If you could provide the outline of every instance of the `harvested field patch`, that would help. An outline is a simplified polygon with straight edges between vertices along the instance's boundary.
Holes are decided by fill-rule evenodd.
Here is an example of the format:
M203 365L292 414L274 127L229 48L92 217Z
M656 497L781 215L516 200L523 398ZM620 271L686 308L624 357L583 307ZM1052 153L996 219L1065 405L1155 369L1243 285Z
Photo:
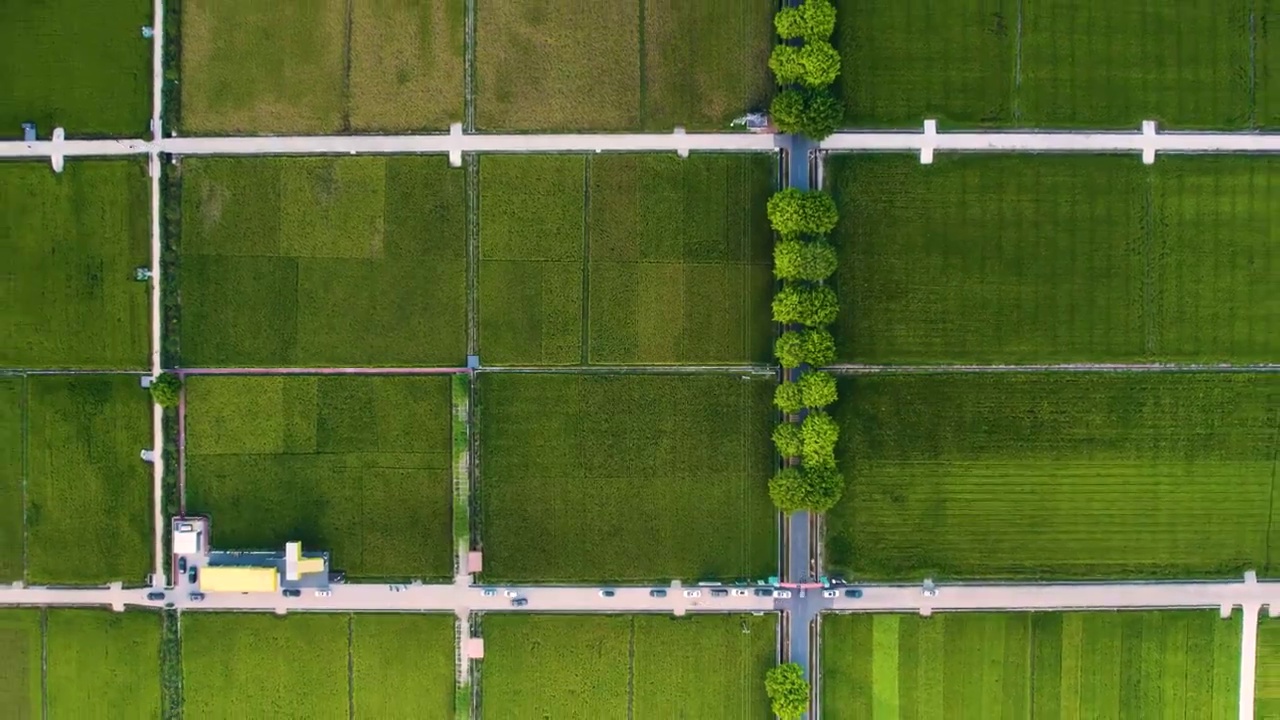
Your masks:
M620 616L506 615L489 613L482 620L487 658L483 661L482 706L507 718L582 717L633 717L771 718L762 682L765 671L774 664L777 616L702 615L679 618L664 616Z
M183 162L182 357L187 366L461 366L466 354L466 265L463 173L449 170L443 158L406 157L189 159Z
M487 579L522 581L617 581L765 577L776 571L776 523L766 486L774 458L768 432L773 384L766 377L748 380L735 376L588 376L484 373L478 376L479 504Z
M480 328L482 356L486 364L674 364L764 362L770 356L771 235L763 209L773 185L774 157L765 155L697 155L689 157L630 155L523 157L485 157L481 162L481 219Z
M454 708L455 666L455 617L451 615L399 614L380 615L357 613L352 615L352 675L355 716L363 718L452 718Z
M1042 613L950 613L924 618L915 615L867 614L826 615L822 621L822 673L823 717L834 720L875 717L986 719L990 718L1067 717L1112 718L1145 717L1232 718L1237 716L1241 637L1240 613L1230 620L1221 620L1215 611L1156 611L1148 612Z
M834 413L842 428L842 468L851 480L843 500L827 517L828 564L866 578L919 579L923 577L1169 577L1237 575L1250 567L1271 575L1280 556L1280 533L1270 531L1280 389L1280 376L1201 374L1001 374L867 376L842 380Z
M148 284L134 281L135 268L149 266L149 202L145 169L136 161L79 160L68 164L60 175L51 172L47 163L0 163L0 233L6 240L7 279L0 288L0 304L7 309L0 317L0 335L8 339L0 350L0 366L30 368L141 369L146 366L148 346Z
M81 375L77 376L31 376L27 378L27 465L26 518L28 539L26 577L27 584L102 584L118 580L130 585L141 584L151 567L151 467L138 459L140 450L151 446L151 402L148 393L139 387L137 376Z
M0 137L13 138L22 136L21 122L35 121L41 139L48 139L55 127L64 127L68 138L101 137L139 137L147 131L151 110L151 42L141 39L139 28L152 23L152 4L146 0L43 0L37 3L9 2L0 11L0 99ZM9 208L8 198L2 198L0 205Z
M444 578L452 575L450 432L450 389L448 376L326 376L218 377L194 376L187 379L187 497L189 511L210 514L215 545L230 548L279 548L292 539L332 553L332 565L359 579Z
M1147 169L1128 157L1097 156L981 157L943 156L929 167L906 155L847 155L828 158L827 170L843 219L834 236L844 250L836 280L843 305L836 332L843 361L880 363L1145 361L1270 362L1280 356L1280 336L1273 332L1280 302L1273 290L1275 248L1280 235L1269 200L1280 181L1280 162L1268 157L1169 156Z
M25 378L16 376L0 376L0 584L23 580L24 573L25 513L24 485L25 479L25 445L26 393Z
M0 707L4 708L7 716L15 720L40 720L42 716L42 633L41 620L42 610L32 609L6 609L0 616Z
M57 609L48 611L48 713L50 718L76 719L99 716L108 707L112 716L142 719L161 717L160 688L160 669L161 617L154 612L132 612L118 613L102 610Z

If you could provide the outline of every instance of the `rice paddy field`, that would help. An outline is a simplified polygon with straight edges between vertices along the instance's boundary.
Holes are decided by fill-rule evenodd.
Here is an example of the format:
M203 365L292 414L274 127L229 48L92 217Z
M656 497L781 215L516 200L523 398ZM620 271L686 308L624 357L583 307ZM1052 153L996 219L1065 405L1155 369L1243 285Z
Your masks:
M187 510L210 515L213 546L228 549L273 549L295 539L312 549L331 551L333 568L346 571L351 579L441 578L452 577L450 430L450 389L448 376L233 376L211 377L194 376L187 379Z
M316 718L381 717L452 718L454 617L441 615L295 614L285 617L235 613L194 613L182 617L184 716L204 718L284 717Z
M771 18L776 5L768 0L706 0L702 2L607 0L586 13L580 4L563 0L522 0L518 2L479 3L476 9L476 122L484 130L634 130L669 131L678 125L693 129L720 129L747 111L766 108L774 87L766 64L774 38Z
M143 369L146 365L148 348L148 283L134 281L135 268L149 266L149 197L144 165L134 161L79 160L67 164L62 174L53 174L47 162L0 162L0 235L6 240L6 280L0 287L0 335L7 340L0 345L0 367L39 368Z
M15 523L19 513L6 511L3 527L5 537L20 537L19 530L25 533L25 581L29 584L104 584L113 580L140 586L151 568L151 467L139 460L139 451L151 445L151 408L149 395L139 387L137 376L98 375L27 376L18 392L9 379L7 399L19 401L20 412L6 411L10 437L15 417L21 424L21 446L25 484L25 526ZM2 554L11 579L16 579L15 553L7 548ZM9 485L8 496L17 496Z
M19 376L0 376L0 584L23 580L25 565L24 554L25 512L24 490L26 395L26 378Z
M827 564L864 578L918 580L927 576L1005 578L1197 577L1235 575L1249 568L1275 575L1280 532L1271 532L1280 376L1238 374L1097 373L882 375L842 379L834 413L841 426L842 469L852 480L843 499L827 517Z
M182 128L193 134L239 134L440 131L463 119L463 62L464 0L372 0L356 3L339 0L321 0L277 6L249 0L184 0L181 15Z
M774 184L775 159L767 155L627 155L484 156L480 161L479 240L479 329L481 356L485 365L670 364L728 364L769 360L772 335L768 305L772 295L771 234L763 209Z
M1275 125L1280 88L1271 71L1276 44L1268 22L1275 10L1248 0L1225 0L1213 3L1088 0L1021 3L1010 0L984 0L974 3L933 0L905 3L870 3L836 0L839 16L835 41L844 61L839 87L847 105L847 125L917 126L929 116L953 125L1134 128L1147 119L1175 128L1239 129Z
M773 383L766 375L748 381L736 375L666 376L662 375L481 374L477 376L478 497L485 580L557 582L602 580L635 582L666 579L763 578L776 573L776 516L765 487L772 471L773 451L769 436Z
M139 137L147 130L151 112L151 43L141 37L140 28L152 23L152 3L145 0L117 0L109 3L95 0L47 0L37 3L6 3L0 14L0 88L0 138L22 137L22 122L36 122L40 139L48 139L55 127L64 127L68 138L103 137Z
M827 158L826 171L843 216L834 238L842 249L836 281L843 302L835 333L841 361L877 363L1173 361L1190 362L1274 362L1280 355L1280 335L1274 331L1280 312L1280 295L1274 292L1280 231L1270 200L1280 186L1280 161L1266 156L1165 156L1148 168L1129 156L941 156L929 167L906 155L840 155Z
M1263 613L1258 620L1258 633L1255 682L1255 715L1258 720L1273 720L1280 719L1280 620L1270 618Z
M1038 613L947 613L925 619L917 615L865 614L825 615L822 620L822 716L831 720L937 718L1118 718L1182 717L1226 720L1238 717L1241 628L1240 615L1225 621L1214 611L1160 611L1150 612Z
M182 163L181 315L181 355L185 365L203 367L461 366L466 356L466 238L463 170L450 170L444 157L309 158L287 157L188 159Z
M762 682L765 672L775 663L777 616L697 615L680 618L656 615L508 615L488 613L481 623L486 649L481 675L481 707L485 716L517 719L566 718L771 718Z
M15 720L40 720L43 716L42 671L43 636L43 611L36 609L7 609L0 613L0 707L4 707L7 714Z

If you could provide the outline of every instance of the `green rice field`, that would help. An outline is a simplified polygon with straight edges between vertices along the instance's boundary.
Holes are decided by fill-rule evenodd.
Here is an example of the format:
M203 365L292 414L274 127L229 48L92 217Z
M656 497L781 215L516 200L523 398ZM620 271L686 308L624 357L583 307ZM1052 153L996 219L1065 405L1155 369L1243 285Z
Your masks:
M213 545L228 549L277 549L293 539L307 548L332 552L332 565L354 579L441 578L452 577L450 414L450 389L448 376L345 376L193 376L187 378L187 510L211 516Z
M774 159L767 155L695 155L684 160L672 155L557 155L553 156L486 156L480 162L480 209L479 327L481 356L486 365L544 364L725 364L767 360L770 354L771 234L763 210L776 173Z
M1272 619L1264 614L1259 617L1255 681L1255 715L1258 720L1280 720L1280 620Z
M825 615L822 620L822 716L828 720L942 718L983 720L1037 718L1140 718L1163 717L1233 720L1238 717L1241 628L1240 614L1226 621L1213 611L1155 611L1149 612L1035 613L951 613L925 618L916 615L866 614Z
M777 616L699 615L680 618L656 615L507 615L486 613L482 626L487 653L482 665L481 706L486 716L517 719L574 718L772 718L761 680L775 661Z
M1269 157L1165 156L1149 168L1128 156L941 156L929 167L906 155L845 155L828 157L826 170L843 216L834 238L842 250L837 277L842 306L835 332L842 361L880 363L1150 361L1269 363L1280 357L1280 333L1274 332L1280 312L1274 259L1280 231L1270 200L1280 182L1280 161Z
M22 137L22 122L36 122L40 139L47 140L55 127L64 127L68 138L102 137L141 137L147 130L151 112L151 42L141 37L140 28L152 23L152 3L147 0L43 0L39 2L6 2L0 14L0 105L0 138Z
M48 717L75 719L100 716L104 708L110 708L114 717L142 718L161 718L160 679L161 622L158 614L146 612L117 613L101 610L60 609L47 611L47 653Z
M264 614L187 614L182 618L185 716L204 718L284 717L347 718L352 711L359 717L451 718L453 706L454 618L446 615L296 614L281 618Z
M47 162L0 162L0 234L6 239L6 281L0 285L0 336L7 339L0 347L0 367L34 368L142 369L148 364L148 283L134 281L135 268L149 266L149 202L145 166L135 161L78 160L67 164L62 174L53 174Z
M443 157L367 157L353 158L239 158L187 159L182 163L181 316L181 355L186 366L460 366L466 361L466 249L464 172L450 169Z
M719 129L748 110L765 109L774 88L766 64L773 40L772 15L776 4L767 0L705 0L694 3L660 0L641 3L607 0L585 13L580 5L562 0L526 0L482 5L476 8L476 123L485 130L634 130L669 131L678 125L694 129Z
M26 376L21 420L25 439L25 581L29 584L102 584L117 580L129 585L141 585L152 567L151 505L152 469L138 458L141 450L152 445L150 396L139 387L138 376L97 375L65 376ZM16 513L6 516L5 535L14 536ZM5 552L11 569L14 556Z
M182 127L195 134L317 133L440 130L463 119L463 0L366 0L358 3L330 0L275 5L248 0L183 0L181 16Z
M1132 0L1050 0L1032 3L1003 0L872 3L836 0L839 16L835 41L844 61L838 87L847 104L847 125L917 126L928 116L954 125L1137 128L1144 119L1179 128L1239 129L1275 124L1280 86L1270 72L1275 44L1268 22L1275 10L1248 0L1225 0L1209 3Z
M25 496L24 492L26 392L26 378L19 376L0 376L0 584L23 580L24 571Z
M43 611L36 609L7 609L0 613L0 705L13 720L39 720L43 717L42 670L43 636Z
M776 572L776 517L765 487L774 461L769 429L773 384L767 376L747 381L736 375L662 376L495 374L478 375L478 498L485 579L540 582L606 580L632 582L669 579L764 578Z
M835 414L841 426L842 469L852 480L842 502L827 516L828 564L867 578L919 579L923 577L1193 577L1235 575L1249 568L1273 575L1280 557L1280 532L1271 532L1280 376L1239 374L1038 374L990 373L982 374L884 375L842 379Z

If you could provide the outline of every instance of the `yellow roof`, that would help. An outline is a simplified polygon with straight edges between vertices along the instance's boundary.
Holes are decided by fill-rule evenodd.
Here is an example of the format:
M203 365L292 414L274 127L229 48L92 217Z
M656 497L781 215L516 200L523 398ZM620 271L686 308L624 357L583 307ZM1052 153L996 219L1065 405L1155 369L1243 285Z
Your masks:
M278 587L278 574L276 568L239 566L208 566L203 568L199 577L199 584L202 592L275 592Z
M302 558L297 561L297 570L300 575L304 575L314 573L321 573L325 571L325 563L324 558L317 557L311 558Z

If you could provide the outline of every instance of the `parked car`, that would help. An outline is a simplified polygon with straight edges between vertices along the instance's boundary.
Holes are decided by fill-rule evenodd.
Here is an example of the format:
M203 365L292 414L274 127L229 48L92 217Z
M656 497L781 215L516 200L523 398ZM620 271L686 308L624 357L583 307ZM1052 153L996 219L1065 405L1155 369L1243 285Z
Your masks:
M615 591L610 589L603 589L599 591L599 596L603 598L610 598L615 597Z
M520 607L527 606L528 602L527 598L520 598L519 597L511 599L511 607Z
M482 590L483 597L495 597L497 594L497 590L493 588L486 588Z
M926 587L922 589L922 594L926 597L936 597L938 593L938 589L935 587Z
M324 589L317 589L314 594L317 597L328 597L332 594L330 590Z
M726 589L720 588L716 588L709 591L712 597L726 597L729 595L729 591Z
M859 589L846 589L844 592L845 597L857 599L862 597L862 591Z
M198 576L198 568L195 566L191 566L189 569L187 574L188 582L193 584L197 582Z
M757 588L754 592L755 596L760 597L771 597L774 591L769 588Z
M165 599L165 592L154 591L148 593L146 597L148 601L159 601Z
M651 589L649 592L650 597L659 598L665 598L667 595L667 591L664 589Z
M205 600L205 594L198 592L193 592L189 594L189 600L195 602L199 602Z
M838 596L838 591L833 589L827 589L822 592L824 598L834 598Z
M301 593L300 589L284 589L282 593L284 597L295 598L300 597Z
M694 589L686 589L683 593L684 597L689 598L696 598L701 596L701 591Z
M509 589L504 591L504 596L508 598L514 598L518 597L518 592Z
M734 588L731 592L734 597L746 597L750 594L748 590L744 588Z
M774 598L778 598L783 599L791 597L791 591L783 589L775 589L772 594Z
M185 573L187 569L187 560L184 556L178 559L177 568L179 573Z

